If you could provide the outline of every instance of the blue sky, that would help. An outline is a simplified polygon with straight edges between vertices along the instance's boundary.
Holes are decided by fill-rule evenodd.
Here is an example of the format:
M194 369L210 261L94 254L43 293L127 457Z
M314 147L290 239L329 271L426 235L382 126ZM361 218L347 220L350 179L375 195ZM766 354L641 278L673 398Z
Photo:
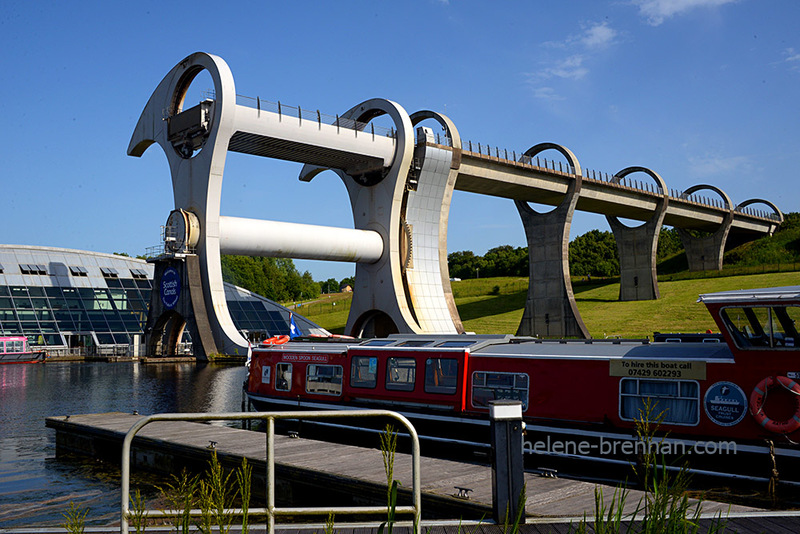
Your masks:
M139 254L159 243L159 230L173 206L169 171L161 149L153 146L141 159L125 155L135 123L154 88L174 65L194 51L208 51L228 61L239 93L334 115L372 97L389 98L411 112L429 108L449 115L465 139L520 152L545 141L563 144L574 152L583 167L611 173L636 164L659 172L671 188L684 189L699 183L717 184L737 203L756 196L772 200L784 211L799 210L800 70L800 4L795 0L590 0L559 2L486 2L451 0L324 2L19 2L5 0L0 15L2 129L0 135L4 190L1 242ZM324 173L309 184L297 181L300 165L231 153L224 176L221 214L352 228L352 218L344 186L333 173ZM472 250L479 254L501 244L525 245L524 231L511 201L455 192L450 219L448 250ZM352 275L353 265L297 260L300 270L310 270L316 280ZM609 229L603 216L578 213L572 226L572 238L594 228Z

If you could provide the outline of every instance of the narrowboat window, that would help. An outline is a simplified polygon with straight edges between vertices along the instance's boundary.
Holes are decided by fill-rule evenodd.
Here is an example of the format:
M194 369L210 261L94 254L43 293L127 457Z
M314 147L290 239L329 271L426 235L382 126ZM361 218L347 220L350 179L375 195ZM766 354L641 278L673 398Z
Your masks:
M307 366L306 381L306 393L312 393L330 395L341 395L342 391L342 387L343 367L339 365L326 365L310 364Z
M752 347L765 348L794 348L798 346L797 320L800 319L800 306L785 306L771 307L765 306L755 307L726 307L721 311L721 315L734 341L739 348L748 348Z
M412 358L387 358L386 390L413 391L414 389L416 361Z
M654 416L664 412L664 423L680 425L697 425L699 421L699 385L696 381L653 380L634 378L622 378L620 382L620 418L624 420L633 420L640 419L645 409L645 403L649 400L653 408Z
M351 369L350 386L358 388L375 388L377 384L377 357L372 357L354 356L351 361Z
M434 342L427 340L429 341L421 340L409 340L401 343L396 346L412 347L416 347L429 346Z
M269 384L270 382L271 376L271 367L268 365L266 365L262 367L262 374L261 383L265 385Z
M437 345L438 347L449 348L459 348L468 347L476 343L473 341L447 341Z
M290 391L292 382L292 363L278 363L276 366L276 372L275 389L281 391Z
M364 343L361 345L366 346L384 346L389 345L395 342L397 340L389 339L375 339L377 340L372 340Z
M431 358L426 360L425 369L425 383L424 387L426 393L451 394L456 393L458 373L458 360L451 358Z
M490 400L506 399L522 401L522 410L526 411L528 406L529 384L528 374L519 373L475 371L472 376L472 405L476 408L488 408Z

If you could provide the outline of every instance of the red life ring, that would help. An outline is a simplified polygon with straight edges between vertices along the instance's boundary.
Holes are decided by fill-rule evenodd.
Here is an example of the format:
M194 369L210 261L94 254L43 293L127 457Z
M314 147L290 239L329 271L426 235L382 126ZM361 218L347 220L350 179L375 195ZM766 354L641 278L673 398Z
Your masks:
M778 434L789 434L800 429L800 384L789 378L782 376L770 376L763 379L753 390L750 397L750 411L756 422L769 431ZM795 396L796 410L792 417L783 421L777 421L769 418L763 411L763 407L769 390L780 385Z
M269 338L262 341L261 344L272 345L277 345L287 343L291 338L287 335L280 335L274 336Z

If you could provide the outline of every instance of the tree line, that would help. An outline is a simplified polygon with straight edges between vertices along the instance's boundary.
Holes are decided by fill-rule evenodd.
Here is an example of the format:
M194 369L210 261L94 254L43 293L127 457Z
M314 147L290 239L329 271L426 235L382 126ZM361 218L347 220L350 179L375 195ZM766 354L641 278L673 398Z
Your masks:
M508 244L490 249L484 256L477 255L470 251L453 252L448 255L448 265L451 277L464 279L482 277L513 276L521 276L525 277L529 275L528 247L513 247ZM615 240L612 232L595 229L577 237L569 243L569 263L571 276L579 276L612 277L619 276L619 257ZM660 232L657 255L658 261L684 251L677 230L664 228Z
M725 253L724 264L732 266L744 266L800 262L800 212L784 213L784 221L775 233L741 245ZM482 277L511 276L529 276L528 248L505 245L491 249L483 257L470 251L459 251L448 254L448 265L451 277L464 279ZM574 239L569 243L569 266L571 275L579 277L619 277L619 256L613 232L594 229ZM659 235L656 259L659 273L666 274L685 270L687 265L684 248L677 230L673 228L662 228ZM701 232L688 231L697 237L705 235Z
M323 293L329 293L338 292L347 285L353 286L354 277L347 277L340 280L330 278L324 281L314 281L310 272L306 271L301 274L297 269L292 259L281 258L222 255L221 261L223 280L253 292L276 302L282 302L312 300L317 298Z

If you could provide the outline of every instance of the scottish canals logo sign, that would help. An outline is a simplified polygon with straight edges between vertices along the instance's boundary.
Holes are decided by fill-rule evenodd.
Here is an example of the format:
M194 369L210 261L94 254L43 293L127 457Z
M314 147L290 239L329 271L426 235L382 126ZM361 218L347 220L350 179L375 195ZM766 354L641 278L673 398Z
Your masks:
M160 285L160 297L165 308L170 309L174 308L179 299L181 286L179 272L173 267L169 267L164 272L161 278Z
M706 413L711 420L715 423L722 426L732 426L738 424L744 417L747 411L747 400L744 391L737 385L731 382L718 382L709 387L705 395L704 404Z

